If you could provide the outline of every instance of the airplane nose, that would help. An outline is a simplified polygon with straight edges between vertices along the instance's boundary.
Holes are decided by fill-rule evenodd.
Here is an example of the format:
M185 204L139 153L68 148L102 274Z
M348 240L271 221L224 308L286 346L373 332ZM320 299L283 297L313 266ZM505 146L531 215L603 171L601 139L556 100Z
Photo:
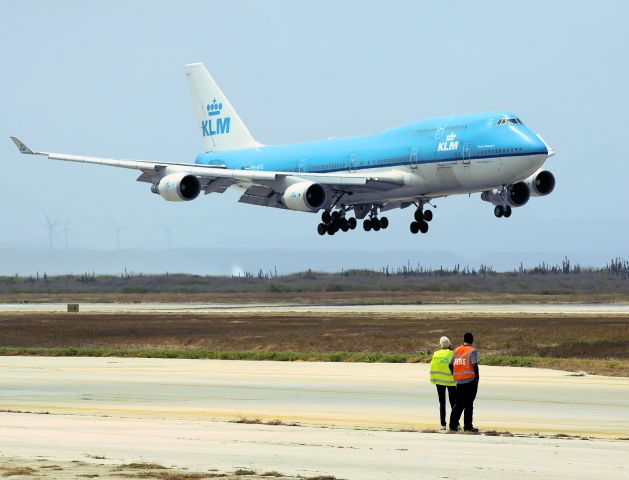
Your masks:
M555 155L555 152L550 145L547 144L540 134L536 134L536 136L544 147L546 148L547 154L547 158L549 158Z

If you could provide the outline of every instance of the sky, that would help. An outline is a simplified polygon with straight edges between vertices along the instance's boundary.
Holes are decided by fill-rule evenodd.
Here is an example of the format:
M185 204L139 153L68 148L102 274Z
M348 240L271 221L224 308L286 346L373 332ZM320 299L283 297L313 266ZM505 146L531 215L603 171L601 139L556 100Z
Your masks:
M127 2L39 1L4 1L0 25L0 160L3 166L0 193L0 253L49 248L44 215L69 224L68 248L103 251L116 250L116 223L120 228L120 248L137 250L192 249L256 250L273 258L286 249L304 252L305 261L315 268L322 251L340 259L359 250L376 259L401 250L427 262L435 251L455 259L530 258L561 258L564 254L587 263L629 254L629 156L624 142L629 98L628 30L629 2L617 1L579 2L558 1L496 2L334 1ZM534 198L507 220L494 218L492 206L473 194L439 200L428 235L410 235L411 209L390 212L387 231L347 233L321 237L315 232L319 216L239 204L237 191L202 196L192 202L170 203L149 192L149 184L137 182L135 171L54 161L41 157L20 156L8 137L15 134L33 149L98 156L191 163L203 147L183 69L185 63L204 62L256 139L268 145L371 133L432 116L493 110L513 111L531 128L542 135L558 154L545 164L557 177L557 187L549 197ZM59 230L54 239L56 249L64 249L65 237Z

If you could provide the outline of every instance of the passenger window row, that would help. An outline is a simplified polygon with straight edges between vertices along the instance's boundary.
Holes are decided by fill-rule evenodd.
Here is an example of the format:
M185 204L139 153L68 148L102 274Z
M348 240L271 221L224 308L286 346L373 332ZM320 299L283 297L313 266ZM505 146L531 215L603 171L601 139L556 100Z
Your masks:
M442 128L445 134L445 132L457 130L467 129L468 125L456 125L452 126L447 126ZM426 128L424 129L419 129L414 131L413 133L418 134L432 133L436 133L438 129L436 128Z
M513 153L522 152L523 150L524 149L517 147L513 147L515 148L505 148L495 149L483 150L479 150L475 153L480 154L498 154Z

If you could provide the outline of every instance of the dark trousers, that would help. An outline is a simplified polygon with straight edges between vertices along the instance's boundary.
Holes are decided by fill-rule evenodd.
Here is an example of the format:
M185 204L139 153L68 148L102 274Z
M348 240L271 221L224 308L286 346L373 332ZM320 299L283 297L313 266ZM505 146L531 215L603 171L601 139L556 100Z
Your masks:
M456 386L452 386L436 385L439 400L440 408L440 421L442 426L446 426L446 397L445 399L446 389L447 389L450 408L453 409L455 404L456 392Z
M478 381L473 381L473 382L461 384L457 384L456 389L456 401L451 413L449 424L451 429L455 429L459 423L461 415L464 411L464 429L471 428L473 427L473 404L476 397L478 386Z

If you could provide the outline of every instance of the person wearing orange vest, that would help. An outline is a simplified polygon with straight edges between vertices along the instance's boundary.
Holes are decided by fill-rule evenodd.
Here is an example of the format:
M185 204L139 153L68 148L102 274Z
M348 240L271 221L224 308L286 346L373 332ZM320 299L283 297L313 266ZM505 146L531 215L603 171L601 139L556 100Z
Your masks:
M468 332L464 334L464 343L455 349L449 368L456 383L456 401L451 413L449 424L450 432L454 432L458 431L459 420L464 411L464 431L476 433L479 430L473 426L473 405L477 392L479 380L478 357L478 352L473 346L474 338L472 333Z

